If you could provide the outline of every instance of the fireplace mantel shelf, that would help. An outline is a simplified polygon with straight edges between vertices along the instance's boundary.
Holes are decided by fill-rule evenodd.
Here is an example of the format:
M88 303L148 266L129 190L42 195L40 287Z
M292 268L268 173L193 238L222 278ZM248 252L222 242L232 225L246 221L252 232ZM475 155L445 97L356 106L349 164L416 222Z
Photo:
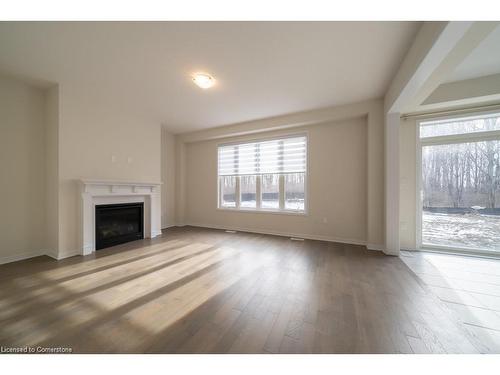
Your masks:
M135 181L113 180L106 180L86 179L82 179L80 180L83 184L88 185L125 185L146 186L157 186L163 184L160 182L143 182Z
M160 182L145 182L135 181L113 180L80 179L80 183L82 184L84 192L90 192L92 188L107 187L111 193L115 193L120 191L120 188L130 188L132 193L136 193L140 189L148 189L152 192L154 192L156 188L161 186L163 184Z

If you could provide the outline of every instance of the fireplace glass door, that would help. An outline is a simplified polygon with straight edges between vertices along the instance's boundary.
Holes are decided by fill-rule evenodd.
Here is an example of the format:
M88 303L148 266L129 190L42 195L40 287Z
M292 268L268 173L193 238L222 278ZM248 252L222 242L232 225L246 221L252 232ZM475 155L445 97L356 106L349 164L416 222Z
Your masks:
M128 204L97 205L95 210L96 234L96 250L144 238L144 203L131 203Z

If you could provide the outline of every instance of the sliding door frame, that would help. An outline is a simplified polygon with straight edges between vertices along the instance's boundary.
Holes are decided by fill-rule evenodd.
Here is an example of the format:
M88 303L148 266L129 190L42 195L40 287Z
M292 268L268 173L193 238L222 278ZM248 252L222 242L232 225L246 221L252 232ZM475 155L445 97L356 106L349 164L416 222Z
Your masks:
M485 115L499 113L498 108L497 110L481 111L472 111L465 113L443 116L436 115L432 117L427 117L416 120L415 132L417 145L416 150L416 242L416 251L430 251L441 252L465 255L480 256L500 257L500 252L486 249L478 249L437 245L423 244L422 239L423 202L422 175L422 149L426 146L432 146L452 144L471 143L496 140L500 142L500 130L449 135L420 138L420 131L421 123L436 120L459 119L476 116L480 117Z

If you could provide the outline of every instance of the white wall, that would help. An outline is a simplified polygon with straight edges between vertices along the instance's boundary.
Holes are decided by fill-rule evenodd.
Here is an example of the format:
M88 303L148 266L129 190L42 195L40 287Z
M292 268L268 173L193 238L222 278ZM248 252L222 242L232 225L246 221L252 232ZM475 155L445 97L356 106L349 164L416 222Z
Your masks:
M417 161L416 156L417 152L416 145L417 138L416 123L415 119L409 119L405 120L401 120L400 133L400 189L400 243L401 249L408 250L416 250L416 222L417 216L416 197L416 188L417 178L416 171Z
M162 127L161 163L162 199L162 211L161 220L162 228L166 228L175 225L175 167L176 169L175 160L175 136L170 133Z
M46 243L45 190L46 151L45 138L45 94L44 90L32 87L24 83L10 78L0 77L0 195L1 199L0 220L0 263L11 261L42 254Z
M269 133L243 137L224 139L224 142L307 132L308 136L308 201L309 211L307 215L281 215L265 213L232 212L217 209L217 145L221 140L213 140L191 143L186 145L186 222L193 225L212 226L228 228L237 228L251 231L277 233L335 240L351 243L367 243L367 118L360 118Z
M182 134L176 136L176 220L178 225L189 224L194 224L187 211L188 207L188 193L194 183L188 183L191 173L187 161L188 149L192 143L215 140L227 141L231 137L255 138L266 132L291 133L295 132L302 127L306 129L322 124L338 124L358 118L364 118L366 123L365 147L363 152L366 156L366 191L365 199L366 208L364 221L355 224L365 228L365 235L360 237L358 232L322 230L324 216L319 212L311 212L316 218L307 222L308 233L327 233L327 236L316 234L314 238L319 238L357 243L365 243L369 249L385 250L384 195L384 133L383 100L377 99L362 102L316 110L294 113L281 116L214 128L203 131ZM242 219L246 213L238 213L231 222L231 227L246 230L257 230L248 219ZM281 231L285 227L277 228L284 215L272 215L274 221L264 226ZM290 223L295 233L284 232L290 234L309 236L303 231L297 231L299 220L295 217ZM354 195L358 195L355 189L342 199L349 199ZM197 224L215 226L211 215L210 222ZM214 189L215 184L203 183L209 189ZM321 223L314 223L319 216ZM330 215L338 216L338 212L330 213ZM215 199L216 195L210 193L212 198L208 199ZM356 238L346 238L354 234ZM328 159L326 163L333 163Z
M57 257L59 244L59 173L58 169L59 165L59 141L58 137L59 125L59 99L58 86L47 89L45 96L45 107L46 112L45 123L46 169L45 171L46 193L46 205L45 209L46 227L46 253L53 257Z
M384 125L382 100L371 100L363 102L311 111L301 112L201 131L176 135L176 221L178 225L191 224L273 233L292 234L299 236L366 244L370 249L384 250ZM310 160L309 212L307 217L274 214L225 212L216 209L216 156L215 147L217 143L237 139L253 139L272 134L290 134L303 130L311 131ZM325 189L335 188L340 192L338 196L325 202ZM317 172L319 167L333 168L328 175ZM206 194L197 192L200 185L206 190ZM344 170L351 163L349 171ZM322 221L326 216L327 224ZM347 206L353 207L348 211ZM344 180L340 177L345 174Z
M80 204L81 206L81 197L78 180L84 178L152 182L161 182L161 128L159 122L135 112L134 109L114 102L108 102L94 98L88 87L84 90L77 87L67 87L59 86L59 247L58 256L62 258L80 253L82 245Z
M154 182L161 182L161 150L162 136L159 121L137 113L132 108L94 98L88 88L54 86L48 89L37 89L11 78L2 78L0 82L1 148L0 172L2 177L0 195L4 201L0 215L0 222L2 230L0 241L0 259L7 261L29 257L45 253L58 258L79 254L81 250L80 210L81 197L78 180L83 178ZM173 180L171 176L176 171L166 171L170 178L166 185L169 193L167 201L169 212L173 211ZM173 139L171 135L169 154L174 153ZM165 220L173 222L171 213Z
M19 216L7 219L2 216L1 227L9 229L1 236L0 256L8 260L46 253L59 258L79 254L81 249L79 179L84 178L163 182L162 193L162 227L187 223L298 235L357 243L367 243L381 249L384 243L383 208L383 136L382 101L376 100L323 110L307 112L215 129L195 134L173 135L163 131L156 119L148 118L116 103L98 101L76 88L56 86L46 90L37 89L6 78L1 84L2 140L2 177L15 182L11 185L2 183L2 196L14 197L6 201L7 213L20 206ZM216 210L216 140L236 136L232 130L237 129L241 139L258 137L260 133L274 129L270 134L282 134L308 130L310 143L309 212L307 216L274 215L231 213ZM199 194L199 186L203 186L207 195ZM325 200L331 190L336 192L331 199Z

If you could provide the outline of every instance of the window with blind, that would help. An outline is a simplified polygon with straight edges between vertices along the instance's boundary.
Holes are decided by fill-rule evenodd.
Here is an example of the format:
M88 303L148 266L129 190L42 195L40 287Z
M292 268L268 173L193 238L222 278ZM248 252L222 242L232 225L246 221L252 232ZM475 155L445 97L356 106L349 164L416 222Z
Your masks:
M261 141L222 145L218 147L218 202L219 208L227 209L248 210L293 212L301 213L305 212L306 206L307 141L306 136L291 136L289 137L265 140Z

